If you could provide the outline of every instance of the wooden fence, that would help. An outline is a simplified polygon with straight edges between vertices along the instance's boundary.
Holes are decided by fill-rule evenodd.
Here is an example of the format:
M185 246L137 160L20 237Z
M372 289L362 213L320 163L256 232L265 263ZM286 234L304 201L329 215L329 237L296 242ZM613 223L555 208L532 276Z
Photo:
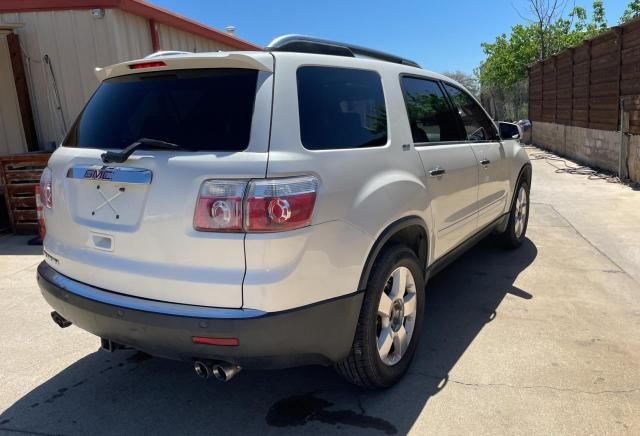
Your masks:
M629 133L640 134L640 18L622 26L616 27L576 47L565 50L557 55L534 64L529 69L529 116L530 120L604 130L620 130L620 100L624 96L624 112L628 114L625 118L629 120Z

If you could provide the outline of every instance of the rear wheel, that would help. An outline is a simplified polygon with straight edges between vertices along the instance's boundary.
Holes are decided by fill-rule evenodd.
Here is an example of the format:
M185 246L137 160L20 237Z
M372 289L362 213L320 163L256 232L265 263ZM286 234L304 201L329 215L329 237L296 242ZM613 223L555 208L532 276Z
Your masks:
M522 180L519 184L516 193L516 197L509 215L509 221L506 230L501 236L502 241L505 246L509 248L517 248L521 246L525 238L528 224L529 210L529 197L530 189L527 180Z
M336 365L338 372L349 381L364 387L378 388L390 386L400 379L408 367L415 353L423 317L424 299L424 276L423 271L413 251L403 246L392 246L385 250L375 264L366 291L352 348L348 357Z

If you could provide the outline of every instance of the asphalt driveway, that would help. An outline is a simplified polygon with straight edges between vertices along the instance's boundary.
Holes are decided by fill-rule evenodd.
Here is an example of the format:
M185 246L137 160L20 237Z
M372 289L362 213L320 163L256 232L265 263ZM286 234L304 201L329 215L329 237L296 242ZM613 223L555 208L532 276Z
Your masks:
M313 367L274 371L243 372L227 384L197 379L190 364L151 358L130 350L110 354L98 350L98 339L76 328L60 329L49 318L50 310L39 294L35 280L35 268L41 257L39 249L26 246L24 237L0 237L0 434L228 434L319 433L388 434L421 433L444 434L502 434L525 433L550 434L640 434L640 193L629 187L575 175L559 174L542 159L534 162L531 222L526 243L517 251L504 251L487 239L429 282L423 338L411 370L399 385L382 392L366 392L346 384L328 368Z

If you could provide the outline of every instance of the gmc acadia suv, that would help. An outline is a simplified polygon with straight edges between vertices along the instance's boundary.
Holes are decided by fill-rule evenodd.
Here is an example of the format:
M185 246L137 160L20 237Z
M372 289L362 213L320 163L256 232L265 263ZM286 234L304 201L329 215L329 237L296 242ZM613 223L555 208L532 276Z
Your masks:
M38 267L38 282L59 326L74 324L100 337L106 350L129 347L157 356L192 361L198 374L228 380L242 368L270 368L312 364L332 365L351 382L368 387L389 387L404 374L415 352L423 320L426 279L476 240L494 231L507 246L519 247L527 229L531 165L516 136L501 137L493 121L466 89L446 77L423 70L411 61L369 49L301 36L277 38L264 52L164 53L95 70L101 84L51 158L40 183L45 212L44 260Z

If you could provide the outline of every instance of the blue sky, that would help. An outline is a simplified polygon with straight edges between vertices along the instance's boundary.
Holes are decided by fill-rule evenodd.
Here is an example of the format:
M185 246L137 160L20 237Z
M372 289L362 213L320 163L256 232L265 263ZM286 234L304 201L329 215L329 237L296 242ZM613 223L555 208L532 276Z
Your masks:
M354 43L397 54L418 61L424 68L440 72L455 70L471 72L483 58L480 42L491 41L500 33L509 32L511 25L522 21L513 6L524 8L525 0L407 0L399 2L374 0L364 1L330 0L316 1L274 0L270 1L244 0L217 1L207 0L148 0L155 4L219 29L232 25L236 26L238 36L261 46L267 45L275 36L290 33L300 33ZM629 0L604 0L609 25L615 25L622 14ZM576 0L576 4L582 5L590 12L592 0Z

